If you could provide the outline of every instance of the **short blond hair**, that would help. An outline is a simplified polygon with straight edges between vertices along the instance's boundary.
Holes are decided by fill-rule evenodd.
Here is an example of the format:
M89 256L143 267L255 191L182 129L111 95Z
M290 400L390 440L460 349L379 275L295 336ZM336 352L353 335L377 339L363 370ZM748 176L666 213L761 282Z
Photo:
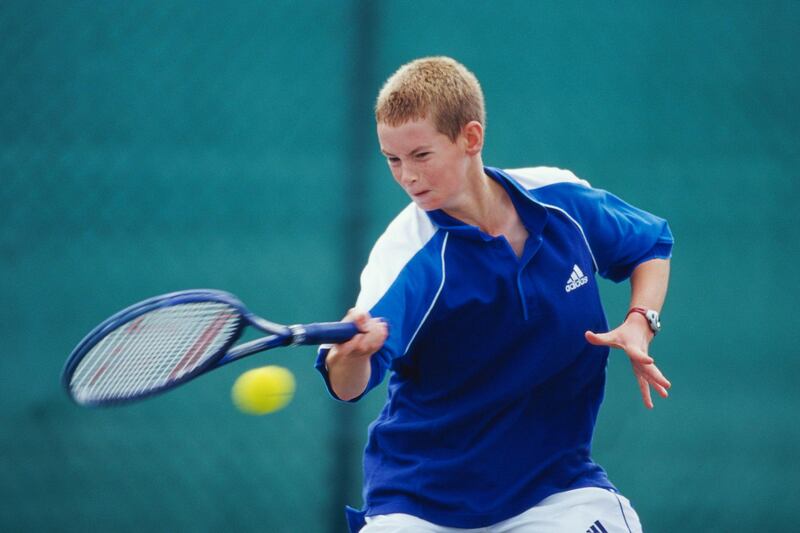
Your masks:
M455 141L464 126L471 121L479 121L484 127L486 122L483 92L475 75L460 63L449 57L439 56L418 59L401 66L385 83L379 93L375 108L376 122L397 126L410 120L423 119L430 115L438 131Z

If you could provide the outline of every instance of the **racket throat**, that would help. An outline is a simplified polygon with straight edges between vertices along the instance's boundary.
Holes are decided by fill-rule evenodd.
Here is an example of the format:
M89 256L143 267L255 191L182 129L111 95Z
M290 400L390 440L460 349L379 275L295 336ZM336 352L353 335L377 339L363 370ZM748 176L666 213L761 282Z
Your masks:
M305 327L301 324L297 324L288 326L291 333L291 338L288 344L290 346L297 346L306 343L307 337L307 331Z
M285 336L292 335L289 327L276 323L267 320L252 314L246 315L246 319L258 328L265 332L276 335Z

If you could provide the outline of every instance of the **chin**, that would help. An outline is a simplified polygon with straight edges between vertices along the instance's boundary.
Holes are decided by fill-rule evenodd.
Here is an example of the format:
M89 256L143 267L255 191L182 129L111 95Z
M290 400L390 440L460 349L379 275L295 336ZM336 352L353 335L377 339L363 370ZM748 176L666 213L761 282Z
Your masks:
M440 202L432 201L421 200L413 198L412 197L412 201L420 208L426 211L433 211L441 209L441 205Z

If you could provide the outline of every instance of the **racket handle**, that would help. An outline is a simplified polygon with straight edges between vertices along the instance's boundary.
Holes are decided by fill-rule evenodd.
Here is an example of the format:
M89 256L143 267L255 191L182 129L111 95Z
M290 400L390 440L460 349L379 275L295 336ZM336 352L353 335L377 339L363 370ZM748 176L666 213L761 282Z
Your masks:
M292 345L296 345L301 344L305 345L336 344L349 340L359 332L357 328L353 323L347 322L328 322L324 323L315 323L290 326L292 333Z

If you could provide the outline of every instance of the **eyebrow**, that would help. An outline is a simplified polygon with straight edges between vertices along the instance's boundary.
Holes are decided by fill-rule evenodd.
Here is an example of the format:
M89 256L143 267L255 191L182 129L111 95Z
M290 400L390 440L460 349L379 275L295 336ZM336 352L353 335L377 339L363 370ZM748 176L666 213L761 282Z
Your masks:
M408 155L412 156L420 152L428 151L432 150L430 145L423 145L418 147L411 151ZM392 154L386 151L382 148L381 147L381 152L386 156L394 156L394 154Z

